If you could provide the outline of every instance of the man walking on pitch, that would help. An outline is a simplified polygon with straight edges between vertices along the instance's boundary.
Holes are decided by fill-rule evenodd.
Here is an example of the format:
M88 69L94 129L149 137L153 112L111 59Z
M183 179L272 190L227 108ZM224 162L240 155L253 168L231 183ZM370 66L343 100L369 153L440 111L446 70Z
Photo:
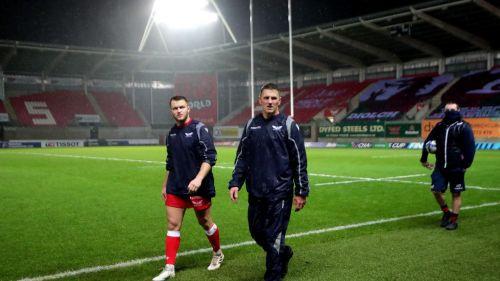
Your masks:
M448 230L455 230L458 226L457 220L461 205L461 192L465 191L464 177L466 169L470 167L473 161L475 153L475 143L473 133L470 126L467 122L463 121L457 104L453 102L448 102L445 106L445 115L442 121L434 127L425 141L420 161L423 166L429 169L435 168L431 176L432 182L432 191L443 212L441 223L441 227L445 227ZM449 183L452 196L452 210L450 211L445 201L444 194ZM428 152L435 152L436 156L436 161L435 166L427 161ZM435 141L435 148L432 147Z
M211 198L215 196L214 178L211 169L216 161L216 151L211 137L206 126L201 122L191 119L189 115L190 109L187 98L181 96L175 96L170 99L171 112L176 124L170 131L166 139L167 153L165 177L162 188L162 193L166 207L168 232L165 241L166 264L164 270L152 281L162 281L175 275L175 265L177 252L180 244L180 231L186 208L193 208L199 223L204 229L213 250L213 258L207 270L214 270L219 268L224 258L223 254L220 248L219 231L211 216Z
M238 200L238 192L245 181L248 194L249 192L248 222L251 235L258 245L266 251L266 271L264 277L265 281L272 281L281 280L287 274L288 264L293 254L291 247L285 244L285 236L290 217L292 201L295 205L295 211L299 211L304 207L309 191L306 154L303 140L297 124L291 118L279 113L280 98L279 91L276 85L270 83L262 86L259 97L259 103L263 108L261 114L248 121L242 135L238 149L232 178L229 183L230 197L234 203ZM295 182L295 191L292 189Z

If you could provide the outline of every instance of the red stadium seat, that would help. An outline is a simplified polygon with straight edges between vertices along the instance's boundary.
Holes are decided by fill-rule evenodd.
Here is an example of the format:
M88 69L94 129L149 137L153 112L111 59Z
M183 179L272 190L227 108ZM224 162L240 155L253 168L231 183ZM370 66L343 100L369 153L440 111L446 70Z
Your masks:
M392 120L400 119L403 115L416 105L431 98L449 83L454 77L450 74L438 76L434 74L428 74L426 75L420 75L398 79L386 79L375 82L360 95L360 103L358 109L351 113L344 119L345 121Z
M61 91L49 92L26 95L9 98L12 106L15 111L20 124L26 126L52 126L65 127L71 124L75 119L75 114L88 114L93 115L97 114L86 97L83 92Z
M464 75L441 97L442 103L429 117L432 118L442 118L444 105L449 101L457 102L460 105L462 114L467 118L500 117L500 87L500 68L499 68L488 71L475 71Z
M2 100L0 100L0 113L7 113Z
M114 92L92 92L93 97L94 97L109 123L112 125L120 127L137 127L146 126L142 120L137 113L131 106L123 94Z

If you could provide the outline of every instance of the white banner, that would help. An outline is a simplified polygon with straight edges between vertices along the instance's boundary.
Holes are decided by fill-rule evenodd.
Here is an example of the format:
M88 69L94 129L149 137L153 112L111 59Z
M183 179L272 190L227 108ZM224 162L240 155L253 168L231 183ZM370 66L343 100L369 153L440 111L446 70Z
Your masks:
M9 117L7 113L0 113L0 122L9 122Z
M83 147L84 145L84 140L43 140L45 141L41 141L41 147Z
M100 117L99 115L91 114L75 114L75 118L76 122L81 123L100 123Z

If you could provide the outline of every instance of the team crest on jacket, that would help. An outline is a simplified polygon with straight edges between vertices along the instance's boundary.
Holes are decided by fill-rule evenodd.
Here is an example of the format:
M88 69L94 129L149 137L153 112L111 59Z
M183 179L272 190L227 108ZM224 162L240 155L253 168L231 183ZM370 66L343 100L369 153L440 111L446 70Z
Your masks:
M185 133L185 136L188 137L192 137L193 133L194 132L189 132L191 133Z
M272 127L274 131L277 131L281 130L282 126L278 126L272 125Z

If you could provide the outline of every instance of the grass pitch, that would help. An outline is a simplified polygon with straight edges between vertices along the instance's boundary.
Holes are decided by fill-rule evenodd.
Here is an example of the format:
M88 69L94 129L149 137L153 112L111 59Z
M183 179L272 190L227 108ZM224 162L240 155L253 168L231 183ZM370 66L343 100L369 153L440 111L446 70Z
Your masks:
M419 151L378 149L363 150L345 149L309 149L308 154L308 170L310 174L311 192L305 210L292 214L287 241L295 250L287 280L500 280L500 176L498 172L500 151L478 151L473 165L466 175L466 184L469 188L463 195L463 206L473 206L461 212L458 231L446 231L438 226L440 214L430 212L439 210L429 190L430 172L419 165ZM165 228L165 212L160 192L164 171L165 147L100 147L96 148L32 149L0 149L0 280L18 280L24 278L36 280L151 280L161 269ZM226 260L219 270L212 272L205 270L211 258L210 252L193 253L188 251L208 248L209 244L190 209L187 213L181 233L181 253L190 252L178 258L176 280L263 280L265 258L263 251L255 245L239 244L251 240L247 229L246 214L246 192L241 192L238 204L230 203L227 192L227 183L231 174L236 149L219 147L218 162L214 171L218 193L213 206L213 216L221 231L221 243L232 247L225 250ZM95 268L145 258L152 258L121 267ZM393 221L379 221L390 217Z

